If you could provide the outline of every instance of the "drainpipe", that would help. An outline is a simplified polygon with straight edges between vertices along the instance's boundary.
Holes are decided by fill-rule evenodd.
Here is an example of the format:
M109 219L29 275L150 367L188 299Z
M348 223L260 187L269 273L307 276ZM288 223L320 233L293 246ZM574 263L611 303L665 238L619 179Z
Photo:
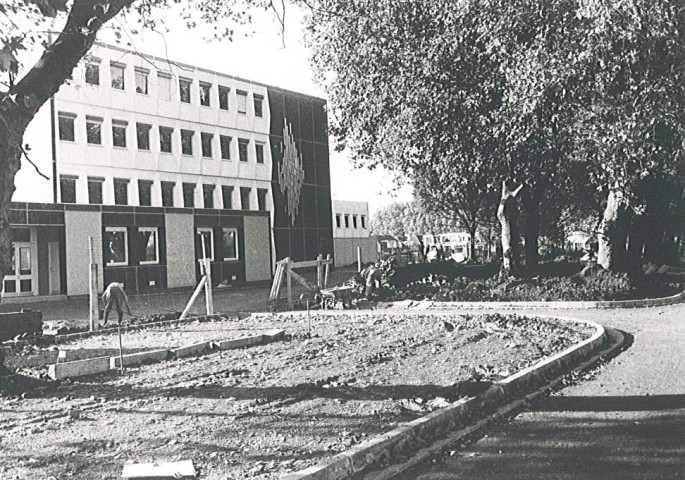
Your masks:
M50 121L51 127L51 138L52 160L52 169L53 199L53 203L58 203L57 192L57 163L56 140L55 130L56 128L56 120L55 103L54 96L50 98L50 113L51 117Z

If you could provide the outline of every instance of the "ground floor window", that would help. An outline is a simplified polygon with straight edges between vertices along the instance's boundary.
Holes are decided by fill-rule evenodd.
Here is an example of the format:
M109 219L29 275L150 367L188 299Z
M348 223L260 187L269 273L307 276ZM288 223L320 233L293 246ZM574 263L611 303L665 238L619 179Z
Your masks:
M138 227L138 234L139 238L138 245L139 250L138 255L140 265L149 264L155 264L159 263L159 252L158 231L158 227Z
M104 256L104 261L106 265L113 266L128 265L128 259L127 231L126 227L105 227L104 240L105 245Z
M221 233L221 248L223 260L236 260L239 258L238 251L238 234L237 229L233 228L222 228Z

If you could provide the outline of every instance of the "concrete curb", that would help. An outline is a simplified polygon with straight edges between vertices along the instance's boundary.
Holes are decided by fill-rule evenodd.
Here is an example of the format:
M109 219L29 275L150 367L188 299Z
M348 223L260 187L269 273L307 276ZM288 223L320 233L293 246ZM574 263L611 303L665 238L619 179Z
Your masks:
M141 330L151 328L198 322L202 323L207 322L220 320L221 318L240 319L249 317L251 313L239 312L229 312L210 315L204 315L179 319L167 320L155 322L127 325L122 327L121 332ZM58 344L102 334L113 334L117 333L117 326L105 328L94 331L87 331L58 335L55 336L54 343Z
M489 389L477 396L464 398L443 409L435 411L384 434L379 435L323 462L300 471L285 476L283 480L340 480L350 478L368 467L402 455L413 446L419 445L427 439L443 434L466 424L477 415L481 416L486 415L506 403L523 396L538 387L547 384L555 377L586 359L603 345L607 337L605 329L597 323L584 320L547 316L543 318L582 323L595 328L595 333L589 338L561 352L492 385Z
M420 301L405 300L400 302L393 302L391 308L430 310L435 309L447 310L452 309L506 309L529 308L570 309L597 309L620 308L639 308L674 305L685 300L685 291L672 296L649 299L614 301L561 301L519 302L448 302L424 300Z
M165 349L146 351L123 355L123 366L133 366L145 363L158 363L179 358L198 355L208 352L215 348L219 350L228 350L265 344L273 342L284 338L285 334L284 330L270 330L263 334L222 341L209 341L169 350ZM110 357L103 357L48 365L48 375L54 380L96 374L118 369L120 365L120 359L117 355Z

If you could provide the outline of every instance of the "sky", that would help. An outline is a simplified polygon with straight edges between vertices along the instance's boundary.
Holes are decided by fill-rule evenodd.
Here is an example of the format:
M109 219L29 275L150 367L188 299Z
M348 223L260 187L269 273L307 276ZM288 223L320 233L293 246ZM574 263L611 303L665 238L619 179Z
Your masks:
M254 33L248 37L237 35L232 42L207 39L207 29L201 27L189 30L172 11L165 16L165 25L171 32L163 34L149 31L133 34L128 28L120 44L126 48L128 41L138 51L205 68L310 95L326 98L325 90L313 82L313 71L309 62L309 53L303 44L302 12L296 6L288 5L285 17L285 29L282 37L280 25L273 14L264 12L253 19L252 26ZM334 199L345 200L368 201L371 215L379 208L395 201L409 201L412 197L412 188L406 185L396 190L390 174L384 170L355 169L345 153L336 152L331 148L330 158L332 195ZM106 31L98 38L109 43L115 43L112 31ZM124 21L120 18L115 20L120 26L125 26Z

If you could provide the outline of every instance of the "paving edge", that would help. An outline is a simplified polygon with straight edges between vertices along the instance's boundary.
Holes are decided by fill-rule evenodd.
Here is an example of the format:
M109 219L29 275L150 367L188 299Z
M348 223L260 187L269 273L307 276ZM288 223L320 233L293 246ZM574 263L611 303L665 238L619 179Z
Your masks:
M168 360L195 355L201 355L214 349L221 350L229 350L266 344L282 339L286 335L283 329L272 329L260 334L223 341L210 341L172 349L163 349L143 351L123 356L124 366L132 366L144 363L161 363ZM119 368L120 360L118 356L98 357L90 359L48 365L48 376L54 380L104 373Z
M560 321L569 321L589 325L595 329L595 333L589 338L559 353L547 358L500 381L494 382L490 388L478 396L464 398L443 409L435 411L385 433L370 439L334 456L323 462L285 476L282 480L340 480L352 478L371 466L385 463L391 459L406 455L407 450L425 443L431 439L450 432L455 429L460 429L478 419L489 418L493 411L518 399L524 399L527 394L541 387L547 387L555 378L592 357L593 352L600 350L608 338L606 330L595 322L565 317L547 316L537 316Z
M204 315L189 317L182 319L162 320L164 321L125 325L121 329L122 332L133 331L138 330L198 322L202 323L206 322L215 321L226 317L230 318L243 319L249 317L251 314L247 312L226 312L209 315ZM103 328L93 331L87 331L64 334L54 336L54 343L58 344L102 334L114 334L118 331L117 327L111 327L107 328Z
M532 301L510 302L444 302L428 300L418 301L406 300L399 302L393 302L390 308L419 309L491 309L541 308L558 309L597 309L620 308L642 308L673 305L685 301L685 291L671 296L649 299L613 301L544 301L536 302Z

